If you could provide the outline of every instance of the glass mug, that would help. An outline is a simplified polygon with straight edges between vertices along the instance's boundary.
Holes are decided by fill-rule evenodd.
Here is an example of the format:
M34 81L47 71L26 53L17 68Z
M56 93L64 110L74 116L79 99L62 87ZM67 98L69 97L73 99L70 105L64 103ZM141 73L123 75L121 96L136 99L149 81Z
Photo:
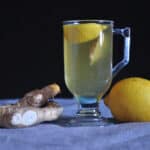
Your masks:
M64 66L65 82L67 86L70 91L74 96L78 103L78 110L75 117L72 118L68 123L68 125L73 126L103 126L109 123L107 120L102 118L100 114L99 107L99 102L102 97L106 92L110 86L112 79L121 69L127 65L129 61L130 43L130 28L128 27L120 29L113 29L114 22L109 20L72 20L63 22L64 58ZM113 39L113 34L118 34L124 37L124 56L122 60L112 68Z

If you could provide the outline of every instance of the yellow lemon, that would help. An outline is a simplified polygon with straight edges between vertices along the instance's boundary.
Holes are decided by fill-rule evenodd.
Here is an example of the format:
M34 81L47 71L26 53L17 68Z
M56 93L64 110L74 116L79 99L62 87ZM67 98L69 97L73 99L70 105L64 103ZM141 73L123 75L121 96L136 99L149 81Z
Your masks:
M146 122L150 121L150 80L145 79L137 77L131 77L133 78L128 78L120 81L113 86L110 92L104 101L105 103L110 109L112 113L117 120L125 122L126 121L130 121L132 122L137 121L142 122Z
M82 24L77 24L69 25L71 24L65 25L63 26L64 30L64 37L69 41L75 44L80 43L86 42L92 40L93 40L98 37L101 31L107 28L107 26L105 25L94 23L86 23Z

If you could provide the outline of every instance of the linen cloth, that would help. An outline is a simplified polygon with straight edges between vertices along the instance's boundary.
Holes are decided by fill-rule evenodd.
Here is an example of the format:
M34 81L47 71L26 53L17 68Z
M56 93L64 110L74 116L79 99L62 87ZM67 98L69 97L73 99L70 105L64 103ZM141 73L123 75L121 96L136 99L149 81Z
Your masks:
M102 127L64 127L59 125L56 120L56 122L52 122L42 123L42 124L27 128L15 129L8 129L0 128L0 150L135 150L133 149L140 150L150 150L150 123L123 123L119 124L115 123L108 126ZM69 116L73 115L76 111L77 106L74 99L56 99L56 101L64 107L64 111L63 116ZM104 104L101 100L100 107L101 112L104 117L112 117L112 116L108 108ZM14 100L0 100L0 104L13 103L16 101Z

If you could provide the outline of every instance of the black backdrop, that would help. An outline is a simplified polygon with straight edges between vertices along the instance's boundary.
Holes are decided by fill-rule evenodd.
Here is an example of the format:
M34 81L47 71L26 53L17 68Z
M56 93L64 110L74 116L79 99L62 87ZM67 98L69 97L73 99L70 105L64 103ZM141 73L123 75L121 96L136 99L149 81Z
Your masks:
M105 1L99 1L99 3L95 3L95 1L88 2L76 3L73 0L71 6L64 5L61 1L57 3L62 7L50 5L50 2L46 3L41 1L34 3L28 2L16 3L12 2L4 5L0 5L0 66L0 98L21 97L26 92L32 89L41 87L54 82L58 83L62 87L62 92L58 97L66 97L71 96L64 83L63 66L63 54L62 31L62 21L72 19L107 19L115 21L115 27L131 26L132 32L131 59L129 65L120 72L113 81L113 83L121 79L132 76L138 76L150 79L150 50L149 46L150 42L150 37L149 8L145 1L132 3L129 1L119 1L114 4L114 2ZM119 59L118 51L121 51L122 46L121 39L118 39L121 44L115 46L114 50L115 52L115 60Z

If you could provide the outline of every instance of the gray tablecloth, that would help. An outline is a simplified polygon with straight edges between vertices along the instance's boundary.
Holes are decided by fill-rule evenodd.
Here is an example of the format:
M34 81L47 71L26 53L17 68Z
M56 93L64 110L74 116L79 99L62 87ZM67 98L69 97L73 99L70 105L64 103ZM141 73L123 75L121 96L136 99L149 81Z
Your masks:
M0 150L58 150L114 150L150 150L150 123L134 123L114 124L104 127L63 127L58 125L54 123L44 123L33 127L18 129L0 129ZM66 100L67 99L57 99L56 101L60 103L60 104L64 106L64 115L72 115L76 110L76 105L74 100L70 99ZM111 117L111 113L105 106L101 101L100 108L103 116L107 117ZM3 104L8 102L12 102L12 100L0 100L0 103Z

